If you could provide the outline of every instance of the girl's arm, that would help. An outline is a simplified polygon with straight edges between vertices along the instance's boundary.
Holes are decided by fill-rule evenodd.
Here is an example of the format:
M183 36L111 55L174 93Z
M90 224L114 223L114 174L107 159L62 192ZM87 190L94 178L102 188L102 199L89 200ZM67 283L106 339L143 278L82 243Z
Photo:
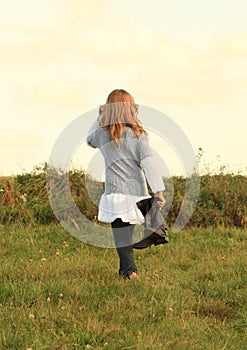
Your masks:
M159 200L157 203L160 209L164 206L166 202L162 192L165 190L165 186L161 175L157 167L156 161L148 142L146 136L143 136L140 140L140 154L141 164L144 170L145 175L151 189L155 196L159 198Z
M95 148L99 147L97 145L97 137L96 132L99 127L99 122L97 119L91 126L88 131L87 136L87 144L92 147Z

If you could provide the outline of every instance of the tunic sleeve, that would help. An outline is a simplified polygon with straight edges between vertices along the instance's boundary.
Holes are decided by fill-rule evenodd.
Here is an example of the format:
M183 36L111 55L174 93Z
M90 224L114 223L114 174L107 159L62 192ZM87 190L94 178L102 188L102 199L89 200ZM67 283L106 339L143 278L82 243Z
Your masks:
M93 148L98 148L98 144L97 131L99 128L99 123L97 119L91 126L88 131L87 136L87 144Z
M140 162L144 170L145 175L151 189L153 193L155 193L159 191L164 191L165 188L164 183L162 177L157 168L156 160L154 156L150 146L147 139L146 135L143 136L139 138L139 152Z

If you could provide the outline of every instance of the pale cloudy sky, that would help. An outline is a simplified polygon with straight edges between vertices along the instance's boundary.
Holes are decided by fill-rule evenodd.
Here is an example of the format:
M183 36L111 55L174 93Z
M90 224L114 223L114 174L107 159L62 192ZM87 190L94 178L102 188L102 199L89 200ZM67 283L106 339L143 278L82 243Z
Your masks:
M1 129L0 148L0 175L20 172L48 160L53 145L61 131L75 118L105 102L110 91L116 88L123 88L132 93L137 103L153 107L170 116L182 129L189 139L196 152L200 146L205 152L205 162L209 162L213 170L219 155L223 164L229 165L231 169L246 169L247 129L247 4L246 0L118 0L114 1L106 0L95 1L77 0L0 0L0 100ZM171 152L163 146L171 172L176 172L176 166ZM81 161L82 167L92 154L85 148Z

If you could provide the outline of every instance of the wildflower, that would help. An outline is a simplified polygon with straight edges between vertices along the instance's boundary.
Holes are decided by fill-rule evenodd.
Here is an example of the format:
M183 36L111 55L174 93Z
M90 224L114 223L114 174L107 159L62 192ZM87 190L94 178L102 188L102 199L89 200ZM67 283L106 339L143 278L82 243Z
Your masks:
M25 193L20 196L20 197L25 204L27 200L26 196L27 198L27 194Z
M47 300L49 303L51 301L50 297L48 297Z
M43 258L42 256L41 261L45 262L47 260L44 256Z
M37 321L35 320L35 316L32 314L30 314L29 317L30 321L36 326L37 325Z
M58 251L56 251L56 256L60 256L60 252Z
M221 256L217 259L219 260L223 260L227 257L224 255L222 256Z
M34 260L31 258L29 258L29 262L32 262Z

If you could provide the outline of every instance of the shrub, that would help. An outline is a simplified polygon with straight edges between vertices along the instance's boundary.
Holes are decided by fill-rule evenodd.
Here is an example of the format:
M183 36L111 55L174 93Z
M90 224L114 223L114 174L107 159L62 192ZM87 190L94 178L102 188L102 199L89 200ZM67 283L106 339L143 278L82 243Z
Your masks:
M201 176L201 186L198 201L194 212L187 226L205 227L214 226L219 226L245 228L247 227L247 177L242 175L228 174L212 175L208 174ZM34 169L32 173L26 173L11 177L0 177L0 186L1 190L0 195L0 223L4 225L13 223L34 225L55 223L57 220L51 208L47 194L46 183L46 175L47 165L43 167ZM62 176L57 174L59 181L60 190L65 190L65 186L70 186L70 190L76 206L89 219L94 221L97 216L97 205L104 189L104 184L95 180L91 177L81 170L72 170L69 174L69 184L64 183ZM163 180L166 184L166 190L165 195L167 202L171 204L169 212L166 219L169 225L174 223L181 207L185 190L185 178L179 176ZM73 216L74 207L69 209L61 202L61 209L63 212L64 220L70 220Z

